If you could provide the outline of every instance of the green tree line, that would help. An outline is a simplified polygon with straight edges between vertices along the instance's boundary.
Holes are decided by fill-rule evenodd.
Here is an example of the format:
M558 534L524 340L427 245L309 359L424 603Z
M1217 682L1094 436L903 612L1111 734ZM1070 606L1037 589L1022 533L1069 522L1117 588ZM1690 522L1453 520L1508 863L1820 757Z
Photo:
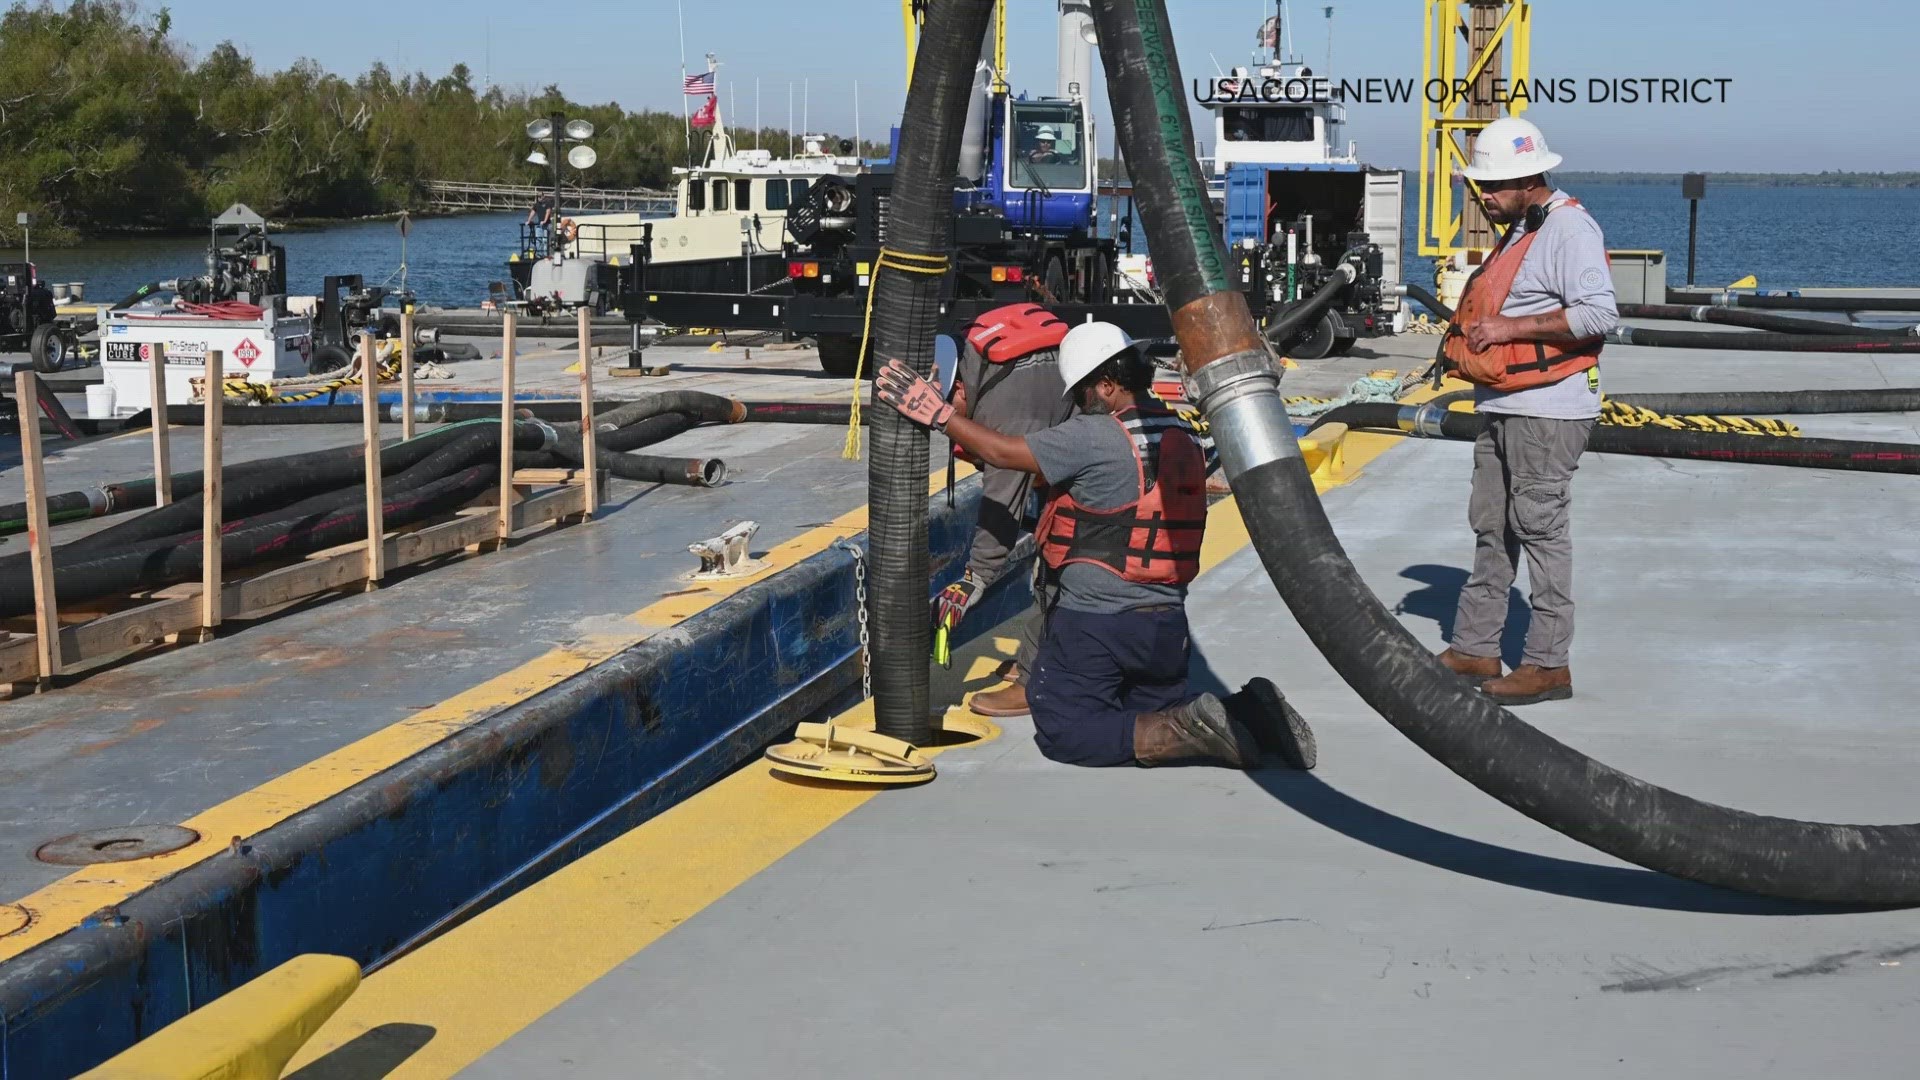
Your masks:
M170 34L169 11L145 12L130 0L73 0L62 8L41 0L13 3L0 22L0 244L17 245L16 212L35 213L35 240L53 243L96 234L204 228L209 217L237 200L274 219L363 217L422 206L427 179L529 184L548 182L551 171L528 163L527 120L556 111L593 122L598 163L586 177L589 187L665 187L688 154L683 118L678 113L569 101L556 85L535 93L476 87L469 67L459 63L443 77L395 73L379 62L351 81L304 60L283 71L263 72L232 42L222 42L196 61ZM760 144L785 152L789 132L770 128L758 133ZM740 147L755 146L754 131L732 131Z

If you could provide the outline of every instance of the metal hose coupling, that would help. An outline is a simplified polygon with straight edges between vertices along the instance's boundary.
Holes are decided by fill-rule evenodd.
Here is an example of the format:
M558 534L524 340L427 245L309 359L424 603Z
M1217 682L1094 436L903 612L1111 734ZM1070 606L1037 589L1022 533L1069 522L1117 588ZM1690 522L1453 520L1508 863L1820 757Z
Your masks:
M1266 350L1244 350L1215 359L1188 375L1190 391L1207 421L1230 483L1248 471L1274 461L1300 457L1299 445L1279 394L1280 372Z
M558 441L558 434L554 427L547 423L536 418L532 418L519 421L531 425L541 433L542 441L538 451L545 451L557 445ZM512 439L511 432L507 432L507 438Z
M1431 402L1401 407L1398 412L1397 425L1401 432L1423 438L1445 438L1442 422L1448 410L1447 406Z

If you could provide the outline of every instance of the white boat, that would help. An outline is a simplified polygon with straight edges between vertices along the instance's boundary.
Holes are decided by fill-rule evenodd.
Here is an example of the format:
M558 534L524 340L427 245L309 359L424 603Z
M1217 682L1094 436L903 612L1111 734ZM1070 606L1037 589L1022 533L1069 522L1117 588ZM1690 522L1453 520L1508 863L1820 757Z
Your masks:
M675 168L674 209L667 217L628 212L563 218L558 231L563 242L549 246L530 267L523 298L540 306L568 307L587 302L604 309L608 270L631 263L636 245L649 244L648 287L692 292L751 292L785 279L786 218L821 177L852 177L865 169L861 159L851 153L829 153L827 135L803 135L801 150L790 157L776 157L770 149L737 149L717 106L704 160L697 166Z

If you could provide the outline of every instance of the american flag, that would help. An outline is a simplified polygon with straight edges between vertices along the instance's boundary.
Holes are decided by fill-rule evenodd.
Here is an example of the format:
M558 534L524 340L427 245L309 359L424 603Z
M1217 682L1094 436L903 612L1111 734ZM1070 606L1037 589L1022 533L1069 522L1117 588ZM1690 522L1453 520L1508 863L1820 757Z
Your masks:
M683 83L684 93L689 96L703 96L715 93L715 72L711 70L700 74L685 76Z
M1534 151L1535 147L1534 141L1531 136L1527 136L1513 139L1513 145L1517 153L1529 153Z

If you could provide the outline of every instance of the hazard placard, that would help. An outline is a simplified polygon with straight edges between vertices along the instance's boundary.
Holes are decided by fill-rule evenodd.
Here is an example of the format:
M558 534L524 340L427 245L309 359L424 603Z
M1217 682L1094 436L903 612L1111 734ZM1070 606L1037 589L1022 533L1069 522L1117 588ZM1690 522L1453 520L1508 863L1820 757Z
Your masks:
M233 356L245 367L250 368L260 356L260 350L250 338L245 338L234 349Z

